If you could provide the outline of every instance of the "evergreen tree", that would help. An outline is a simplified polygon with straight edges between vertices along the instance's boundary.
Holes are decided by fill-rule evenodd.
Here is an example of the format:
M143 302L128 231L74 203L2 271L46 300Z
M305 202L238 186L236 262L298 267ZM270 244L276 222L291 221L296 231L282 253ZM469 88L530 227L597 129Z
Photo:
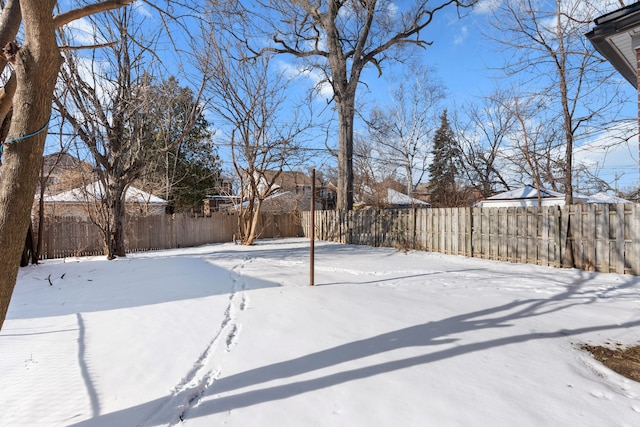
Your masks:
M452 207L458 205L458 192L456 181L460 159L460 152L447 117L447 112L445 109L440 117L441 123L439 128L435 134L432 154L433 156L432 162L429 167L431 203L433 207Z
M150 115L155 117L152 133L154 149L158 154L153 155L144 174L144 186L151 189L153 193L163 197L168 200L171 207L177 211L183 211L199 207L206 196L217 194L220 175L220 162L216 149L211 140L212 134L209 123L200 112L191 126L186 125L193 115L192 111L198 109L193 92L189 88L180 86L175 78L171 77L157 86L152 87L152 97L154 108L158 110ZM185 127L190 130L183 135ZM181 143L173 144L178 138Z
M168 175L170 179L168 184L168 200L175 210L182 211L193 208L198 209L207 196L218 194L220 171L220 161L216 150L211 141L211 134L208 122L201 116L197 124L185 139L183 143L167 154L168 162Z

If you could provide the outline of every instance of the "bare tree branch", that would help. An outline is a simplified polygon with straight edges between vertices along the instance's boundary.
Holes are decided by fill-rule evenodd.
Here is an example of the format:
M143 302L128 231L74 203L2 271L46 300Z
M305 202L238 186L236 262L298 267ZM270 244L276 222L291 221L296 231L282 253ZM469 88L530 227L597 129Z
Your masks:
M258 15L264 12L270 18L255 18L266 25L261 30L273 44L250 50L259 55L266 53L289 54L306 61L307 66L322 73L331 85L338 115L338 208L350 210L353 204L353 137L356 93L364 67L371 65L381 74L384 62L388 60L404 60L400 55L395 56L391 49L411 46L425 47L431 44L420 36L420 32L427 27L440 12L449 7L465 8L475 4L476 0L463 0L419 1L410 6L403 4L394 14L384 7L384 3L373 0L350 2L331 0L320 2L308 0L292 0L287 2L272 0L257 0Z
M116 9L134 2L136 0L109 0L96 3L89 4L83 7L74 9L60 14L53 18L53 24L55 28L60 28L65 25L76 20L105 11Z

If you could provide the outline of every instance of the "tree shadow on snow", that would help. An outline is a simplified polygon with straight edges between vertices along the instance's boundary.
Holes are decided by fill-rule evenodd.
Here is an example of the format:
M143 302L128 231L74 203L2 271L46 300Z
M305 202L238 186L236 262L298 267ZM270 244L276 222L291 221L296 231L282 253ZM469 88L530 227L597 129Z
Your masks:
M462 342L454 335L480 330L509 328L517 320L535 317L567 309L577 305L591 304L601 298L600 291L583 291L583 285L594 275L583 273L581 278L567 286L564 291L548 298L518 300L489 308L446 318L377 335L281 362L276 363L220 378L201 394L198 390L185 390L183 395L199 397L190 401L191 409L175 404L177 396L170 396L110 414L106 414L77 424L76 426L105 426L116 425L123 421L130 425L133 420L153 418L154 424L175 422L179 417L194 418L225 412L266 402L275 401L356 380L502 346L530 341L572 336L591 332L640 326L640 321L536 332L517 335L508 335L479 342ZM286 380L326 368L407 347L425 347L425 354L340 371L310 379ZM255 390L233 392L248 387L253 387L279 380L279 385L271 385ZM426 349L434 346L441 346L431 352ZM456 346L446 346L455 342Z
M63 263L49 266L45 273L38 273L42 277L24 279L25 283L16 290L8 314L8 319L23 319L66 315L141 306L228 294L236 290L237 273L226 268L212 264L207 258L200 255L183 255L145 258L124 258L113 261L98 260L75 263ZM244 288L247 290L279 286L277 283L257 278L243 278ZM41 284L38 293L34 293L33 282ZM39 266L33 266L34 276L38 271ZM30 288L23 296L21 288Z

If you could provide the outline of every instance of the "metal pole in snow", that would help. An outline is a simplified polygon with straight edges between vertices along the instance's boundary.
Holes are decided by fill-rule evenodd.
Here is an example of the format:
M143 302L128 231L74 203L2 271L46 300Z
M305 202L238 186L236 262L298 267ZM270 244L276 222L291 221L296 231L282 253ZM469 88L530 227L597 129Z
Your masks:
M314 250L315 228L315 168L313 168L311 172L311 195L310 218L310 286L314 286Z

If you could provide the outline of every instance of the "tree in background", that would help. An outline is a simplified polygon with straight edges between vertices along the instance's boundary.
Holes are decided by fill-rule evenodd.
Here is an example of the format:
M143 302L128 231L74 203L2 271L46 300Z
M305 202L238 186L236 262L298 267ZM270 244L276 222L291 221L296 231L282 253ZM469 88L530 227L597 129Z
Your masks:
M374 142L373 151L377 152L380 161L397 169L403 176L406 194L412 197L415 187L422 179L427 171L433 133L437 125L438 115L438 106L445 96L443 85L433 78L434 72L416 64L410 68L410 72L403 76L395 89L391 93L391 103L389 108L375 107L368 122L369 126L369 134Z
M538 121L540 109L545 109L544 104L536 97L527 97L514 93L503 98L499 107L513 117L514 123L512 128L510 144L505 157L509 160L512 175L516 177L519 182L526 185L532 184L538 191L538 203L541 204L541 189L549 188L555 191L559 190L557 176L561 176L565 166L562 162L561 148L557 144L557 134L559 127L554 125L554 122L542 122Z
M242 244L251 245L258 236L260 213L264 200L272 193L275 183L286 167L290 169L302 163L301 139L311 125L312 114L305 115L303 106L294 104L291 98L286 96L288 81L282 73L275 70L271 64L271 55L262 55L256 58L250 58L243 44L235 41L233 37L225 38L225 33L220 32L213 25L204 29L207 47L200 52L200 63L207 80L211 98L210 107L220 118L219 127L225 129L230 150L232 164L242 196L242 201L237 208L239 212L239 230ZM304 102L309 108L313 103Z
M459 175L460 161L460 154L454 133L449 123L446 110L444 110L440 117L440 127L436 130L433 141L432 161L429 167L430 183L430 201L433 207L454 207L459 205L461 192L458 186L457 180Z
M620 81L611 78L615 73L596 53L584 35L595 18L602 14L600 1L576 0L556 0L552 2L537 0L504 0L495 13L492 23L496 36L489 36L507 46L513 53L504 69L508 76L520 78L519 91L529 90L525 98L536 97L544 108L539 109L536 121L550 126L557 123L558 128L557 137L564 150L562 162L563 174L561 181L567 205L573 202L573 153L577 141L595 129L605 128L604 118L615 117L621 106L618 89Z
M477 0L447 0L414 2L410 5L374 0L348 1L338 0L297 0L293 1L271 0L242 1L246 10L255 11L262 36L256 38L262 45L267 39L272 45L253 48L256 53L271 52L291 55L304 61L305 70L321 74L320 84L329 83L332 89L339 122L337 204L338 209L351 210L353 205L353 153L355 106L356 94L363 70L367 67L374 67L381 75L384 64L393 61L402 61L408 57L406 47L426 47L430 44L422 37L425 29L442 10L450 6L467 7L475 4ZM246 26L237 26L236 37L245 39ZM247 40L251 44L256 40Z
M156 74L162 74L153 52L158 35L153 33L151 40L142 28L143 18L133 10L117 10L105 19L92 19L91 26L96 43L113 39L121 40L116 44L110 44L103 50L105 54L99 57L84 58L71 51L65 52L66 60L61 72L64 94L56 99L57 108L70 124L78 138L92 155L98 180L93 190L100 197L97 209L91 204L92 219L101 231L104 243L104 252L108 259L126 256L125 237L126 204L125 199L127 189L141 177L147 165L175 147L180 146L200 120L203 110L199 101L200 91L193 94L188 104L184 104L185 91L180 88L175 80L162 81ZM181 115L177 121L173 114Z
M59 151L46 155L45 154L38 185L38 196L37 194L38 205L37 209L33 214L35 226L38 234L33 236L31 255L31 263L37 264L42 251L44 230L46 226L45 217L45 208L44 201L46 196L50 196L70 188L75 188L83 184L87 175L93 170L91 165L76 158L68 154L69 147L63 141L63 135L59 135L60 139ZM22 266L26 265L23 258Z
M508 108L504 108L505 103L505 94L501 91L496 91L495 93L484 98L480 104L473 104L461 107L461 112L457 113L454 118L456 138L460 148L463 173L470 186L484 198L490 197L499 191L509 191L509 176L505 175L507 171L507 159L504 153L508 150L515 123L515 116Z
M87 15L123 6L132 1L126 0L117 0L93 3L85 7L54 15L55 0L6 0L2 5L0 20L0 43L4 48L4 55L0 60L0 68L7 73L8 78L3 81L0 97L0 138L3 150L3 162L0 168L0 266L0 328L4 321L14 287L28 229L35 192L40 173L45 138L50 116L54 89L61 62L60 50L57 43L55 30ZM17 44L16 39L20 30L23 43Z
M191 114L198 109L193 91L187 87L181 87L174 76L160 83L155 92L157 98L148 114L158 122L149 155L150 160L141 174L142 188L151 190L153 194L165 197L173 211L185 211L199 208L206 196L217 194L220 175L220 161L212 141L213 133L208 122L202 113L195 119L195 123L191 126Z
M378 151L377 142L370 138L366 138L362 135L356 135L354 142L354 196L356 200L369 206L384 207L387 201L387 188L385 185L391 182L398 182L396 178L398 166L387 161L382 157Z
M189 137L179 146L165 154L163 163L165 167L170 167L164 177L169 178L169 192L166 198L174 211L183 212L191 210L198 210L206 197L219 194L220 190L220 184L221 164L215 148L212 144L211 139L201 139L202 135L191 135L195 138ZM210 136L210 131L205 132Z

